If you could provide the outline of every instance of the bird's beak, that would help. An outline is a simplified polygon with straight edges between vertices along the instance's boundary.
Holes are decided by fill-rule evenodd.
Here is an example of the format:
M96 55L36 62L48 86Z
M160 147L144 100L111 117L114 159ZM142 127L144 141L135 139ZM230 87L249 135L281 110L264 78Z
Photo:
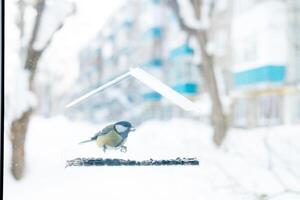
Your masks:
M136 130L133 126L132 128L131 126L130 131L135 131Z

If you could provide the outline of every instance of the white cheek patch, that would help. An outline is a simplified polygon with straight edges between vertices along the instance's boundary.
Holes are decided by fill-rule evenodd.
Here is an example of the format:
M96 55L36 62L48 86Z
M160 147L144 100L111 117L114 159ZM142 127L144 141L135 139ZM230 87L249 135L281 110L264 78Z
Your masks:
M128 131L127 130L128 128L121 125L116 125L115 127L117 131L121 133L122 132Z

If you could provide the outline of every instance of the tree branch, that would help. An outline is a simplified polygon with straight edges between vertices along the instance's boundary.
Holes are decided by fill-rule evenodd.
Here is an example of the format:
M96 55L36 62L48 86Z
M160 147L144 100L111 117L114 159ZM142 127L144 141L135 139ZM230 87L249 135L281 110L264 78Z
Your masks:
M38 51L42 52L45 51L49 46L51 43L53 39L53 38L57 32L58 32L64 27L66 19L71 16L75 14L76 12L76 8L75 4L72 4L72 10L60 23L55 30L56 31L53 31L48 40L45 44L43 48Z
M214 62L212 55L207 52L208 36L208 29L204 28L196 28L188 26L185 21L180 11L180 6L177 0L168 0L167 3L171 8L173 12L178 19L178 22L182 30L186 31L188 35L189 34L195 36L200 49L201 49L200 53L202 58L202 68L199 70L203 73L202 75L205 81L204 83L206 87L212 102L213 102L211 117L211 121L214 129L214 133L213 140L216 145L220 146L225 138L228 127L228 121L226 116L224 113L219 93L217 82L215 75L213 62ZM199 17L198 21L203 20L204 14L199 11L203 11L204 2L199 0L190 0L193 8L195 17ZM205 16L209 18L211 16ZM200 14L202 15L200 18ZM204 5L209 6L211 5Z
M178 1L176 0L167 0L167 4L173 11L173 12L178 20L180 28L185 31L191 35L195 35L197 32L197 30L190 27L186 25L186 22L185 24L183 17L178 13L180 13L180 9L178 3Z
M32 91L32 83L35 76L36 71L38 62L40 58L44 51L48 48L51 43L54 36L59 30L61 30L64 25L66 18L74 14L76 10L75 4L73 4L73 8L71 12L62 20L54 32L52 32L48 40L43 48L38 50L34 48L34 43L36 42L41 23L42 17L45 7L45 0L38 0L38 1L35 6L36 10L37 10L37 14L33 29L32 35L29 42L28 47L25 63L24 67L30 71L31 71L29 80L30 82L30 88Z
M19 0L18 2L18 6L19 14L16 22L17 26L20 31L20 38L23 39L24 33L24 21L25 9L25 5L26 7L24 0Z
M45 7L45 0L37 0L36 5L35 3L35 8L37 12L37 17L36 15L35 22L33 28L32 34L28 44L28 55L29 53L29 52L34 50L33 46L37 38L38 33L39 31L42 18L42 15L44 11ZM26 65L27 64L30 62L26 61L25 64L25 68L31 70L32 65ZM27 55L27 61L28 60L30 56Z

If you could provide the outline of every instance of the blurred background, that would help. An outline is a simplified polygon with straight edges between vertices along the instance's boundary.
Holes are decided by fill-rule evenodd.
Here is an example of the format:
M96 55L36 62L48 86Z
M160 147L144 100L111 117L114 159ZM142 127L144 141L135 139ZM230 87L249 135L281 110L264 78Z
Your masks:
M122 0L108 1L86 0L6 0L5 5L5 68L4 195L5 199L18 199L63 198L60 194L72 198L97 198L97 187L104 188L103 197L160 199L165 198L218 199L300 199L300 149L299 145L300 101L300 0ZM64 108L68 103L127 71L132 67L140 67L194 102L199 108L198 112L186 112L163 97L134 79L130 79L93 97L70 109ZM112 169L108 167L99 169L64 169L65 160L80 157L114 157L140 159L193 156L200 159L200 168L158 168ZM119 120L130 120L137 128L137 132L130 136L128 143L128 153L110 152L104 154L94 145L80 147L76 144L83 139L88 138L107 124ZM116 183L122 194L111 195ZM153 194L147 197L149 187ZM138 189L131 197L133 188Z

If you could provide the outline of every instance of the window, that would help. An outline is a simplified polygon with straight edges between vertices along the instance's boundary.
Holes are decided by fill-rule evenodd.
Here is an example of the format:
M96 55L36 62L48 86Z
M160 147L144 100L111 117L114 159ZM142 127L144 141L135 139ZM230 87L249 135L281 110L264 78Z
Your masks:
M216 4L216 7L217 11L221 11L219 12L224 11L228 8L228 0L218 0Z
M282 113L283 115L282 108L283 101L282 100L282 96L276 95L272 95L274 96L267 96L259 97L259 100L258 125L266 126L264 125L271 125L280 124L282 121Z
M256 2L256 0L235 0L234 3L234 10L236 14L241 14L251 8Z
M246 119L247 113L247 100L245 99L238 99L235 105L234 114L234 124L239 127L245 127L247 124L247 117Z
M257 60L257 41L256 36L248 36L244 41L243 48L240 50L243 52L242 56L242 60L245 62L253 62Z

